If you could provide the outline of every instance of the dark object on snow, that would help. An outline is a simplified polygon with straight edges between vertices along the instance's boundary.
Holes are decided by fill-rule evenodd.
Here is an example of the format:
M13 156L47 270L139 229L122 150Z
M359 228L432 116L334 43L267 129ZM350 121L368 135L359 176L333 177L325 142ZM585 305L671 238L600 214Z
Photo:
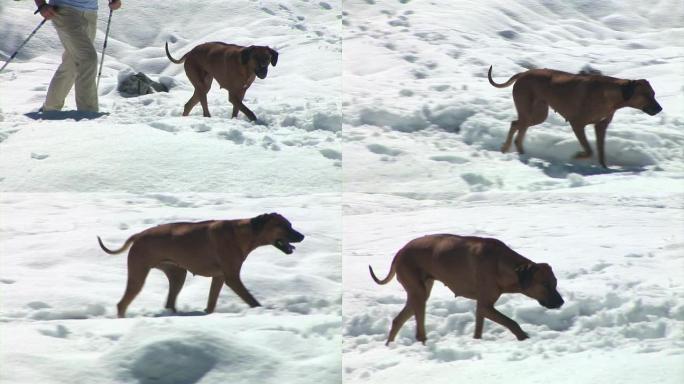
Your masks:
M140 72L134 75L131 75L119 82L117 90L125 97L133 97L150 94L158 92L168 92L169 90L166 86L158 82L152 80L142 72Z
M578 74L583 75L603 75L603 73L599 70L590 66L591 65L587 64L582 67Z

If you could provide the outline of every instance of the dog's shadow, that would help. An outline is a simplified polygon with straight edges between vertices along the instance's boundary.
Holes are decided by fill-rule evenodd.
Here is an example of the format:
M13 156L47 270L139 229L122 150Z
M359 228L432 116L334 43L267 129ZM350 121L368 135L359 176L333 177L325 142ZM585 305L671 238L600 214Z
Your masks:
M95 112L73 111L48 111L44 112L30 112L23 115L34 120L66 120L70 119L78 121L84 119L88 120L92 119L96 119L103 116L107 116L110 114L107 112Z
M577 164L566 162L555 162L551 160L535 158L528 155L520 155L519 158L522 163L531 167L539 168L543 173L552 178L563 179L567 178L571 174L578 174L582 176L589 176L615 174L637 174L647 170L646 166L610 166L606 168L596 164Z
M204 316L209 315L204 311L186 311L188 312L180 311L174 312L166 310L159 313L154 314L151 316L156 318L163 317L179 317L200 316Z

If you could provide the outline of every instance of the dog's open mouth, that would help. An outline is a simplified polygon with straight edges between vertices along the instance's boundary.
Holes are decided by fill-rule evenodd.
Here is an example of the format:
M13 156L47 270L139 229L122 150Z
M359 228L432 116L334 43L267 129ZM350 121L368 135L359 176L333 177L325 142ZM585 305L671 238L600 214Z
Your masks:
M284 253L287 254L292 254L295 248L295 246L294 246L285 240L281 239L277 239L274 243L273 245Z

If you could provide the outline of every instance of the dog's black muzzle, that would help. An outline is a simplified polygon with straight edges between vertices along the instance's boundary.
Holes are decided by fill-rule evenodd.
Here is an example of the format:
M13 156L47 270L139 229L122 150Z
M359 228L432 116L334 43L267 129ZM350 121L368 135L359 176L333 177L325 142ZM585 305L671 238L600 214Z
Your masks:
M657 114L661 111L662 111L662 107L656 102L642 109L644 112L651 116L653 116Z
M255 72L256 76L261 79L262 79L266 78L268 69L268 66L264 67L261 67L256 69Z
M564 303L564 301L560 295L556 292L551 299L547 301L543 301L539 300L539 304L547 308L552 309L557 309L561 307Z
M305 237L305 236L297 231L293 230L292 229L288 236L289 236L290 243L291 242L297 243L303 241Z

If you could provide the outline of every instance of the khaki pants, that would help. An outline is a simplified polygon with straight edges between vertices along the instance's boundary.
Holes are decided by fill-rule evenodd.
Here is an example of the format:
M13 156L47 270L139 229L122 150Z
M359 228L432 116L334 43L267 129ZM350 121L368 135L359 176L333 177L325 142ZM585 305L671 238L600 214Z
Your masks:
M98 97L96 87L97 63L97 54L93 44L96 32L97 12L85 12L64 6L57 9L57 14L52 20L62 44L65 50L62 57L62 62L52 78L43 107L43 111L61 110L64 104L65 98L75 83L75 95L77 111L98 112Z

